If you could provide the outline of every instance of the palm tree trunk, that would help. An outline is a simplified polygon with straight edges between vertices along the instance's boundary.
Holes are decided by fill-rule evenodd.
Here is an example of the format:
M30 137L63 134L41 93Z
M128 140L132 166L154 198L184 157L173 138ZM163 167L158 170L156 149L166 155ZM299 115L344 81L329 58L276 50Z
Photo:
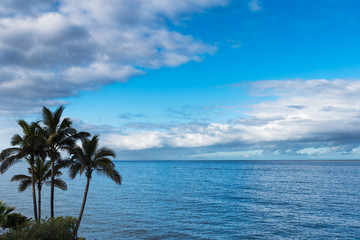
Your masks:
M54 167L55 158L53 155L51 158L51 185L50 200L51 216L51 218L54 218L54 171L55 165Z
M30 160L31 170L31 176L32 192L33 201L34 215L35 221L37 221L38 220L37 213L36 196L35 189L34 169L34 161L33 156Z
M76 226L74 230L73 239L76 239L78 229L79 229L80 224L85 207L88 191L91 177L91 174L86 174L87 178L87 181L83 198L82 206L80 212Z
M39 215L38 213L39 219L40 222L41 218L41 185L38 185L38 207Z

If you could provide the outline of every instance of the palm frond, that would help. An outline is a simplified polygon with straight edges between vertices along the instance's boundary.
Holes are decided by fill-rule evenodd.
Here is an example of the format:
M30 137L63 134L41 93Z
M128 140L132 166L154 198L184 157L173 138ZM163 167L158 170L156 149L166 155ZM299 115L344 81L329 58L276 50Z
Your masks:
M55 166L55 170L58 170L70 167L72 162L73 161L69 158L65 158L67 159L64 159L60 161L59 160Z
M99 175L106 176L113 180L116 184L121 185L122 181L122 178L118 171L114 169L97 169L96 173Z
M74 136L75 139L80 139L82 140L87 138L91 136L91 134L87 132L78 132L80 133L76 133Z
M58 143L60 144L58 144L60 149L63 150L68 151L68 153L71 149L71 148L75 147L76 143L76 140L70 136L64 138L59 140Z
M54 185L60 189L64 191L68 190L67 189L67 185L66 182L59 178L58 178L54 180Z
M111 149L106 147L103 147L97 151L95 157L97 159L99 159L105 157L111 157L115 158L116 156L115 152Z
M60 106L53 112L52 116L53 114L53 119L55 123L56 121L56 125L58 125L60 121L62 114L65 108L64 106Z
M50 135L55 132L56 128L54 125L53 115L51 111L47 108L44 105L42 114L43 124L45 125L44 130L48 133L46 134Z
M14 147L12 148L8 148L3 150L0 154L0 161L2 161L6 159L7 158L12 155L16 155L20 153L22 150L22 149L18 147Z
M22 120L18 120L17 122L20 127L22 128L24 136L25 135L30 135L31 133L31 128L30 126L26 121Z
M118 171L114 170L110 177L113 181L119 185L123 184L122 183L122 177Z
M23 180L20 182L18 190L21 192L25 191L31 184L31 179L29 180L23 179L25 180Z
M5 172L12 166L21 160L21 158L15 157L9 157L7 158L3 161L1 162L0 169L0 173L3 174Z
M24 140L19 134L15 134L11 139L11 142L10 142L12 146L21 145L23 144Z
M62 130L71 129L72 121L71 122L70 118L64 118L61 122L59 126L59 130ZM71 130L74 131L74 130L75 129Z
M14 208L16 207L11 207L8 205L2 200L0 200L0 216L4 216L9 214L16 209Z
M31 177L30 177L26 175L21 174L17 175L14 175L11 179L10 181L13 182L13 181L17 181L30 180L31 182Z
M96 166L94 166L95 168L100 169L114 169L115 167L114 163L109 159L107 158L101 158L103 159L98 159L96 162Z
M81 165L79 164L73 164L69 169L69 174L70 178L74 179L75 178L77 174L79 174L81 167Z

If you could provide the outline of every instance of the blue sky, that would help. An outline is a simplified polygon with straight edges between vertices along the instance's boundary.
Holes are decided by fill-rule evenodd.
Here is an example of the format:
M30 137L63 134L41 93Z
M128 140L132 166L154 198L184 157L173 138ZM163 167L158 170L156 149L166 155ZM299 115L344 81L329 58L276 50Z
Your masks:
M73 119L76 128L100 135L103 144L116 150L119 159L159 160L172 159L360 159L360 56L359 2L354 0L301 1L259 0L199 0L169 1L164 0L104 1L33 1L31 5L24 0L0 1L0 148L8 147L11 136L19 131L15 121L21 117L29 121L40 119L41 108L45 105L54 109L61 104L66 106L65 115Z

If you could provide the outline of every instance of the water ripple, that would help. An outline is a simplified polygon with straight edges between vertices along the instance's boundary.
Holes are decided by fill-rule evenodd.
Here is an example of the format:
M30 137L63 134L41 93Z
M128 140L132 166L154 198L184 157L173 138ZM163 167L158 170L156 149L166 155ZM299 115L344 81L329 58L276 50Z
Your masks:
M193 162L184 161L153 162L129 161L115 163L123 178L123 185L119 187L107 179L95 175L91 184L80 233L90 239L254 239L356 239L360 234L360 162L354 161L200 161ZM32 212L30 191L21 194L17 193L17 184L8 182L12 175L24 172L26 164L20 164L13 167L4 175L0 176L0 198L12 205L18 206L18 210L30 217ZM73 181L67 179L69 189L66 193L56 190L56 214L77 216L81 205L83 190L85 186L85 179L79 178ZM43 204L44 214L49 216L49 189L45 188L43 194Z

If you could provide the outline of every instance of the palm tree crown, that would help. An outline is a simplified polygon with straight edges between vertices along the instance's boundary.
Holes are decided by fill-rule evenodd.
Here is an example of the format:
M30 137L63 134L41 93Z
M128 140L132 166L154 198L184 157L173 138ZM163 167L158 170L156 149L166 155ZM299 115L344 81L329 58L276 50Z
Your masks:
M92 173L94 171L101 175L104 175L112 179L116 183L120 185L121 183L121 177L119 173L115 170L115 166L113 162L110 158L115 158L116 156L113 150L105 147L98 149L98 143L99 139L97 134L91 139L83 139L81 147L77 146L73 149L72 154L70 172L70 177L75 178L77 174L81 174L85 171L86 176L91 179Z
M7 171L9 167L10 167L22 159L31 155L32 159L37 155L44 155L43 150L43 142L39 134L39 130L37 122L33 122L30 124L23 120L19 120L18 125L22 128L23 136L21 136L18 134L14 135L11 140L11 144L13 147L5 149L0 153L0 160L1 162L0 171L2 174Z

